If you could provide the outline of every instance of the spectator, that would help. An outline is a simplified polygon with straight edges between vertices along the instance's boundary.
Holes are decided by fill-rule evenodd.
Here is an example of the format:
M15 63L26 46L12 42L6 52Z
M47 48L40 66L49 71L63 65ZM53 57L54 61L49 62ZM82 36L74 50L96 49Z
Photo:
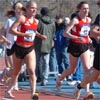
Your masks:
M36 67L37 66L36 68L39 68L40 66L40 57L42 60L42 71L41 84L42 86L46 85L48 79L49 65L49 61L50 53L52 46L53 42L52 44L55 30L55 25L54 21L50 18L49 13L49 9L47 7L43 7L40 12L41 14L41 18L39 19L38 32L39 32L44 35L46 35L47 39L44 41L43 41L38 38L34 41L37 43L35 47L36 47L37 61Z
M66 69L68 69L69 65L68 53L67 52L69 41L69 39L64 37L63 34L63 33L65 30L67 25L64 23L64 20L62 15L57 15L56 18L56 23L55 21L56 29L54 40L54 45L56 53L58 68L58 73L61 74L62 74L62 72Z
M55 77L58 72L58 67L57 63L56 52L54 46L51 48L50 55L50 59L49 64L50 68L49 66L50 72L55 72Z

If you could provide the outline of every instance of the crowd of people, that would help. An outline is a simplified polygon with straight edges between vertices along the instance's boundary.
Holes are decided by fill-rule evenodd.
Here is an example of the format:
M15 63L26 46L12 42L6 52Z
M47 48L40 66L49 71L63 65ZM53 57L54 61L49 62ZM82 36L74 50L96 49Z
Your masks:
M47 84L49 75L49 71L58 72L55 85L56 85L57 89L60 89L62 84L63 80L67 80L67 84L73 85L77 84L77 86L76 86L73 94L75 98L79 99L80 95L80 91L84 86L86 89L87 97L86 95L85 99L92 99L94 98L94 94L90 91L90 83L96 81L100 84L100 64L99 60L100 56L100 30L99 32L100 24L100 14L98 14L92 26L92 23L91 25L92 20L90 14L89 5L87 1L82 1L77 5L76 12L71 15L71 18L67 17L64 18L64 16L60 14L54 16L56 17L52 18L51 19L50 12L50 11L48 7L42 7L38 16L37 11L37 4L35 1L31 0L27 2L25 8L22 3L18 1L13 5L12 10L6 13L7 19L4 24L0 30L0 45L4 45L5 47L5 57L6 67L0 77L0 82L5 83L3 82L8 82L8 86L4 96L7 98L15 98L12 93L13 89L18 90L18 78L20 74L20 72L21 68L24 64L28 72L30 80L31 96L31 100L38 100L39 96L36 92L36 83L39 82L41 86L45 86ZM94 41L96 41L96 43L95 50L94 48L92 52L90 47L93 46ZM100 0L98 0L98 4L100 7Z

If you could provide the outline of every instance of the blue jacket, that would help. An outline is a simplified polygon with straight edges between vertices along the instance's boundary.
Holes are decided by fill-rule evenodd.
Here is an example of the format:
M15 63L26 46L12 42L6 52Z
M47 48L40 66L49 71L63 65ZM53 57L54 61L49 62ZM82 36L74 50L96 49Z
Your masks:
M69 42L70 39L63 36L63 34L66 28L66 25L63 23L62 22L59 26L56 22L55 24L56 26L56 30L54 38L54 43L55 49L60 50L60 51L64 48L68 46Z

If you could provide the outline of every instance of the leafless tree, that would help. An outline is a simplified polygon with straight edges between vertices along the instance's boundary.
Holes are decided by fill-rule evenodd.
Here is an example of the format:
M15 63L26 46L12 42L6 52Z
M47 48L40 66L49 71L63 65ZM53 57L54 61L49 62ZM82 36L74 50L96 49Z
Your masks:
M76 6L80 1L84 1L82 0L34 0L37 2L38 6L38 13L41 8L42 7L47 6L45 7L49 7L50 11L52 12L51 15L53 18L54 16L55 18L56 14L62 14L64 16L69 16L74 12L76 11ZM29 0L0 0L0 20L3 21L5 17L4 16L4 15L8 9L11 9L11 5L15 2L18 1L22 1L24 3L28 1ZM97 9L99 9L96 3L98 1L96 0L85 0L89 3L90 7L90 12L92 16L93 20L97 14L99 10Z

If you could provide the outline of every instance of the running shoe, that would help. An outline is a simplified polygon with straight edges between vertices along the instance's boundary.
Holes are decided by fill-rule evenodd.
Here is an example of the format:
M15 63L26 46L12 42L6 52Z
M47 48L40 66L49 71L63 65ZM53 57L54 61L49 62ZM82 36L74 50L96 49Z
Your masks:
M94 98L94 96L93 92L89 91L88 93L87 91L86 98L85 96L83 100L89 100Z
M77 85L73 93L73 97L74 96L76 100L79 100L80 96L81 90L77 88Z
M5 97L4 95L5 98L14 99L16 97L11 94L12 93L5 92Z
M62 81L60 81L60 78L61 74L58 74L56 78L56 88L59 89L61 88Z
M38 93L36 93L32 96L31 100L38 100L39 98L39 97Z
M74 80L72 81L68 81L67 84L73 86L78 82Z
M2 80L4 82L6 82L7 81L9 77L5 75Z
M44 80L41 82L41 86L46 86L46 85L48 82L48 80Z

